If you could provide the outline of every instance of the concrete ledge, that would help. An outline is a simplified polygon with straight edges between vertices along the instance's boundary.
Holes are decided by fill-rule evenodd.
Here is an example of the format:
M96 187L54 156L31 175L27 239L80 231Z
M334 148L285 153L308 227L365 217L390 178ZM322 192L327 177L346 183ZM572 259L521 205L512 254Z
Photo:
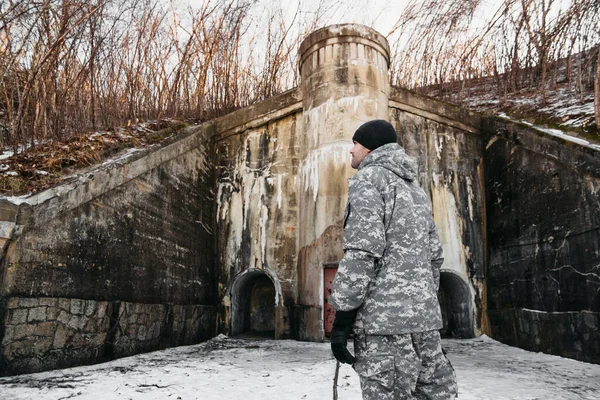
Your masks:
M106 161L81 172L67 181L55 187L33 195L23 200L22 204L16 205L6 200L0 201L0 216L5 223L5 229L1 231L8 233L14 228L14 235L18 236L30 229L41 225L63 213L67 212L155 168L160 165L204 144L214 128L212 124L208 123L195 127L187 128L159 148L151 147L130 155L126 154L119 158ZM15 222L17 226L8 226Z
M591 146L578 143L575 137L571 140L566 137L555 136L527 124L509 120L499 117L487 117L482 122L485 131L489 138L486 149L490 148L496 141L503 140L524 149L562 163L570 169L589 174L600 178L600 150Z
M481 133L482 115L432 98L420 95L402 88L395 87L391 87L390 98L389 104L391 108L396 108L403 111L428 119L462 130L475 134Z
M245 108L230 113L213 121L215 126L214 139L218 141L232 135L240 133L248 129L254 128L284 117L288 115L302 110L302 95L297 87L286 92Z

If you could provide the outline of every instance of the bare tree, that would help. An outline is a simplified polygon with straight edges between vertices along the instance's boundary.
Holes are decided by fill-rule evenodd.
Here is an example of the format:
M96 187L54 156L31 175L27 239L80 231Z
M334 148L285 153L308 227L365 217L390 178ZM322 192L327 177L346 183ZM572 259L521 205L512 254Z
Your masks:
M504 0L491 10L490 4L478 1L440 0L412 0L409 4L388 36L393 48L392 75L393 84L413 88L434 87L443 95L445 86L460 82L458 98L462 99L467 79L494 76L503 99L509 94L525 86L533 88L539 93L543 104L547 100L547 85L554 85L558 78L558 67L548 76L549 66L566 56L569 72L572 67L571 54L589 49L600 42L600 3L596 0ZM594 75L586 71L580 62L579 67L580 94L584 78ZM473 17L482 14L481 7L487 7L484 19Z
M299 8L289 19L285 5L272 5L268 14L263 13L264 4L254 0L205 0L197 6L180 9L175 0L169 3L158 0L134 0L126 2L111 0L7 0L0 3L0 137L2 144L18 145L43 140L63 140L76 133L88 130L104 129L141 120L164 118L207 119L286 90L297 82L296 49L303 35L341 4L341 0L320 0L315 9L305 13Z
M180 9L176 1L144 0L6 0L0 3L0 139L3 144L19 145L44 140L64 139L81 131L103 129L147 119L172 118L202 120L214 117L281 92L299 83L296 50L304 35L325 24L334 11L348 6L340 0L320 0L314 9L307 10L303 4L289 10L282 4L259 2L255 0L204 0L197 6ZM468 80L494 75L502 96L526 86L534 87L545 99L545 87L558 79L556 75L547 76L548 67L560 57L567 57L568 69L577 69L577 89L580 94L597 80L597 55L572 59L571 54L590 51L600 40L600 3L596 0L504 0L485 14L489 16L483 23L476 16L487 2L454 0L411 0L389 36L392 52L391 68L393 84L415 88L436 84L441 94L457 84L460 101L469 89Z

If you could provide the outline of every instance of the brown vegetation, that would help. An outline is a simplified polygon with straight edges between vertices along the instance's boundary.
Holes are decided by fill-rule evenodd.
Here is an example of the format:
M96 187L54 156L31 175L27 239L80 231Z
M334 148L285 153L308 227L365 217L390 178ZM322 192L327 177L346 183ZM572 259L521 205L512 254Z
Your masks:
M309 13L299 7L288 11L286 2L267 3L250 0L201 0L196 6L182 9L175 0L7 0L0 2L0 147L12 147L16 155L0 164L0 193L12 194L38 190L53 184L65 168L89 164L130 143L126 141L115 147L89 141L91 133L165 119L196 122L210 119L289 89L298 84L297 48L304 35L329 22L327 18L357 4L333 0L316 0ZM595 126L600 127L600 3L596 0L504 0L491 4L478 0L411 0L388 36L392 49L391 77L394 85L431 92L432 86L440 97L464 104L482 78L491 79L499 102L506 104L511 96L527 93L537 98L539 107L552 100L547 93L565 84L578 95L582 104L591 92L595 97ZM19 166L21 179L7 173ZM19 149L30 148L20 155Z
M479 78L494 77L496 93L504 103L510 94L525 90L533 90L540 99L538 106L543 107L548 103L548 90L555 89L560 78L558 62L563 62L567 71L561 75L567 79L569 87L574 87L582 101L587 91L594 91L594 84L598 79L597 69L600 38L600 3L596 0L505 0L493 2L494 6L480 0L469 1L457 0L412 0L399 19L389 37L394 37L394 63L392 69L392 80L395 85L417 89L437 85L440 93L459 94L455 97L461 104L467 95L470 84L477 84ZM600 107L600 92L596 84L595 97L596 107ZM596 118L596 125L600 130L600 119Z
M15 155L0 164L0 193L12 195L41 190L56 182L68 167L80 167L97 161L120 148L137 145L147 140L130 129L119 132L115 128L165 118L189 121L201 121L218 116L288 89L296 80L295 51L306 32L312 31L329 10L323 1L310 17L298 21L299 9L290 21L282 5L256 12L261 5L255 0L202 1L199 5L183 9L173 0L10 0L0 2L0 148L12 148ZM94 139L92 132L115 130L112 134L104 133Z
M67 177L74 171L81 168L93 165L127 148L134 148L141 149L162 141L171 136L187 124L178 121L164 120L158 123L146 123L113 130L72 136L68 139L61 141L52 141L27 148L0 162L0 194L11 196L15 196L38 192L53 186Z
M296 69L292 67L296 49L305 32L313 30L323 14L318 11L300 25L284 16L284 5L267 10L259 18L255 15L260 4L255 0L202 1L199 5L182 10L174 1L158 0L9 0L0 3L0 144L15 146L41 140L62 140L80 132L111 128L141 121L165 118L203 120L214 117L288 89L295 79Z

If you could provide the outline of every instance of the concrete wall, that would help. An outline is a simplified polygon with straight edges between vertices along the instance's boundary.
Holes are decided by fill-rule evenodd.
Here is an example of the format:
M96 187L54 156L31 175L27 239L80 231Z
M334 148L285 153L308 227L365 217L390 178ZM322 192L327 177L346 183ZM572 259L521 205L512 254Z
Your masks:
M409 154L419 161L419 183L430 196L435 219L444 251L444 262L442 266L440 299L442 303L444 322L443 335L455 337L471 337L481 334L485 326L484 266L485 262L485 218L483 172L483 137L480 132L481 116L404 90L393 88L390 98L390 120L395 126L399 136L399 141Z
M483 116L403 90L387 86L387 50L385 40L366 28L352 25L327 27L308 36L300 48L301 87L216 121L218 207L220 330L235 334L244 331L245 321L252 318L243 304L266 275L273 284L275 310L274 336L313 340L323 339L323 266L333 266L342 256L342 232L340 219L346 198L351 133L364 119L387 118L396 126L400 142L419 162L419 183L429 193L445 253L439 294L444 316L443 335L466 338L485 333L504 342L531 349L598 362L598 341L593 338L598 325L598 219L598 150L557 139L529 128Z
M600 319L600 149L557 138L523 125L497 119L488 119L485 128L491 136L485 147L485 172L488 236L487 303L491 336L506 343L527 349L566 356L589 362L600 363L600 342L597 337Z
M91 362L171 345L196 342L214 336L216 319L213 169L207 128L186 131L161 148L141 152L132 159L84 172L72 181L26 199L20 206L4 202L1 209L4 229L1 284L0 325L1 348L0 357L0 372L4 374L38 370Z
M484 247L483 186L481 182L483 141L479 133L481 119L472 113L401 90L389 88L387 68L389 53L385 39L372 30L354 25L329 27L315 32L306 38L299 49L302 87L216 120L216 145L217 219L219 272L220 324L223 331L234 335L248 331L250 293L260 278L267 276L272 281L275 293L274 337L292 337L304 340L323 340L324 266L334 264L342 258L343 233L341 222L347 194L347 180L354 172L350 167L351 135L361 123L374 118L388 119L396 125L402 145L421 163L420 183L432 197L434 212L446 253L442 282L444 289L440 294L444 302L445 332L448 336L471 337L480 333L483 325Z
M380 34L364 26L344 25L320 29L304 39L299 51L302 86L248 109L239 111L217 121L216 149L217 167L218 239L220 296L223 306L221 322L224 331L235 334L243 332L247 316L243 304L259 275L269 276L276 290L274 337L292 337L304 340L322 340L324 336L323 323L323 264L342 258L341 223L347 192L347 180L351 175L349 151L351 144L350 135L361 123L374 118L387 118L389 89L388 76L389 52L386 41Z
M218 296L222 305L220 316L221 330L231 334L243 333L249 329L245 321L250 319L247 301L251 299L250 292L256 283L266 276L271 280L274 289L271 301L275 310L273 335L279 338L290 337L290 311L296 302L297 290L296 264L297 260L297 219L298 207L296 196L298 177L297 132L302 129L302 121L298 114L300 107L297 90L269 100L269 107L264 103L255 108L240 111L217 121L217 135L215 136L218 276ZM265 123L262 119L264 110L280 111L282 104L284 109L289 108L289 114L274 114ZM243 126L250 121L257 121L258 126Z

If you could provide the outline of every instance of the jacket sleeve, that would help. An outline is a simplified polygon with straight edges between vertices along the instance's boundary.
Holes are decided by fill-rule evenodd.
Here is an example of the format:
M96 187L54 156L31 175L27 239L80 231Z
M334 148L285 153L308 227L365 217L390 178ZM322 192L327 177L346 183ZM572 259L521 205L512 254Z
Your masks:
M432 273L436 291L439 289L440 279L440 269L442 264L444 260L443 255L443 250L440 241L437 229L435 223L432 217L430 221L429 238L429 248L431 263Z
M349 186L348 202L344 219L344 256L339 265L333 285L333 292L329 299L330 304L337 310L349 311L361 306L368 291L370 282L375 278L375 261L382 257L385 247L385 230L383 222L384 208L382 196L373 184L364 179L351 179Z

